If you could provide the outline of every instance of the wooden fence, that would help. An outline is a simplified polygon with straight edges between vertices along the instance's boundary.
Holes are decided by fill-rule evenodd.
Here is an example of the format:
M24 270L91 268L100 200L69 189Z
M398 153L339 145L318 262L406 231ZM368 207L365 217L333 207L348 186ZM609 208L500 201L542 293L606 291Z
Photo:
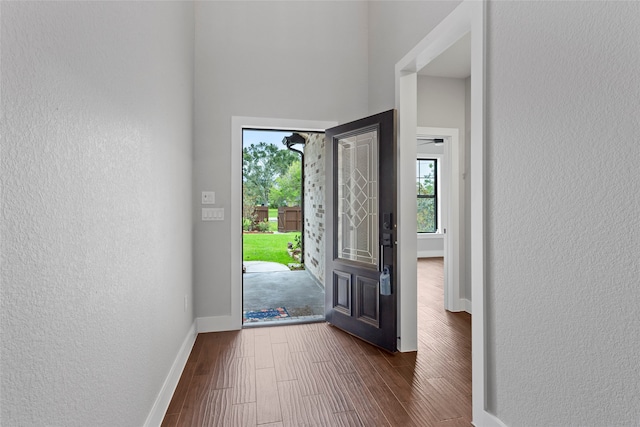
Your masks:
M268 211L268 207L266 206L256 206L254 209L254 213L255 217L254 221L256 224L260 222L267 221L269 220Z
M302 231L302 215L300 207L279 207L278 210L278 232Z

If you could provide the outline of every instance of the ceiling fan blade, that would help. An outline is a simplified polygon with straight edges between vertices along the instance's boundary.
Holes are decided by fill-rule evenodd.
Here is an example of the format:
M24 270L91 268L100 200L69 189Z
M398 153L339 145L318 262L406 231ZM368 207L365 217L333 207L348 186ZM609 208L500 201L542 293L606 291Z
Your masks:
M445 141L444 140L443 138L433 138L431 139L419 139L418 142L419 140L418 146L422 145L431 144L441 144Z

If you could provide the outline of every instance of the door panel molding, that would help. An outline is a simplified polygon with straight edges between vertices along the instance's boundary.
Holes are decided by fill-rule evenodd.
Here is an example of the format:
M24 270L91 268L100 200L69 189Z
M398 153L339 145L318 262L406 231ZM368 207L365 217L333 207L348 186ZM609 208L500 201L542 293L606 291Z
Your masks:
M355 317L360 321L378 328L380 327L380 320L379 281L370 279L366 277L356 276L355 283L356 288L355 292L356 296L356 305L355 303L356 312Z
M348 273L340 271L333 271L333 309L334 309L348 316L352 316L352 275Z

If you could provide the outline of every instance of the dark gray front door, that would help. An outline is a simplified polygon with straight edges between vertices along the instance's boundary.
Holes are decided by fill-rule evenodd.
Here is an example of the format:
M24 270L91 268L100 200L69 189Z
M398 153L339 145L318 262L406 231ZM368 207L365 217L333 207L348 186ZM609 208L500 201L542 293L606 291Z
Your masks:
M327 231L325 289L326 300L325 309L327 322L388 351L396 351L396 299L398 284L396 271L396 219L397 215L396 182L396 114L395 109L326 130L326 185ZM391 284L390 293L381 288L380 277L383 272L388 270Z

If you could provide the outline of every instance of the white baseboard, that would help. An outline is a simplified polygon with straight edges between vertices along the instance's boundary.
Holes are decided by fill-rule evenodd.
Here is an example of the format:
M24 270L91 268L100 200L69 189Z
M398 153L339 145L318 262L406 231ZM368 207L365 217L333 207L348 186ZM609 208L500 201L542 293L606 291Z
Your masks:
M424 250L422 251L418 251L417 254L417 258L427 258L440 257L444 257L444 251L442 250Z
M460 301L464 311L470 314L472 314L472 303L470 300L466 299L460 299Z
M223 316L200 317L196 319L197 331L199 333L216 332L234 330L239 330L242 326L241 318L236 318L229 315Z
M145 427L155 427L161 425L172 398L196 339L196 323L194 322L188 331L181 347L175 359L160 391L148 416L144 424Z
M480 411L480 417L474 416L474 420L472 421L472 425L476 427L508 427L501 420L494 415L490 413L485 410Z

